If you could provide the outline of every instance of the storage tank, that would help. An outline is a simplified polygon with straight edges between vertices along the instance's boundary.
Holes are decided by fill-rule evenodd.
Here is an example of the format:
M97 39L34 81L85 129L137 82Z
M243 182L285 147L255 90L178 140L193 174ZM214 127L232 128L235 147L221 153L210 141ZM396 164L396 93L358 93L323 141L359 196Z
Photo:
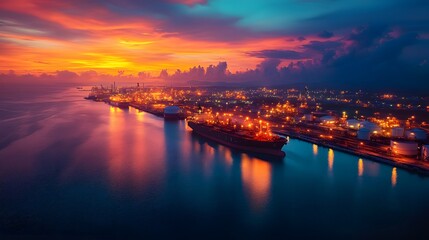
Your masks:
M360 128L357 132L357 138L361 140L370 140L371 132L369 129L365 128Z
M404 128L398 127L394 128L392 128L391 131L391 137L397 137L395 138L402 137L403 137L405 132Z
M429 161L429 145L423 145L422 148L421 155L421 159L425 161Z
M354 129L358 129L360 126L360 121L355 119L348 119L346 122L346 126L349 128Z
M417 142L409 141L405 141L391 140L390 146L392 150L393 153L396 154L407 156L416 156L418 153L418 146Z
M419 128L414 128L407 131L406 132L406 136L408 139L415 140L425 140L427 137L427 133L423 130Z
M372 133L376 133L381 131L381 127L380 127L376 124L368 121L364 121L360 123L360 127L362 128L366 128L367 129Z
M168 106L164 108L164 118L168 120L177 120L181 118L182 116L182 111L180 107L176 106Z

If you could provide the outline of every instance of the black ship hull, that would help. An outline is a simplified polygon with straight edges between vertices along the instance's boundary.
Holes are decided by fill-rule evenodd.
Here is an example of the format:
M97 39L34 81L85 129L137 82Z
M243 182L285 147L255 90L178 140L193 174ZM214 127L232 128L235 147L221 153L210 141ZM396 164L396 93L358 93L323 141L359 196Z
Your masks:
M116 107L123 109L128 109L129 107L129 102L122 102L110 101L109 104Z
M193 129L194 132L204 137L219 143L226 146L247 152L249 152L280 157L284 157L285 153L281 149L288 141L284 138L279 138L278 140L270 141L261 141L253 139L244 138L235 134L222 131L213 127L189 121L188 126Z
M184 120L185 118L185 116L184 115L179 113L177 114L172 114L164 113L164 119L167 120Z

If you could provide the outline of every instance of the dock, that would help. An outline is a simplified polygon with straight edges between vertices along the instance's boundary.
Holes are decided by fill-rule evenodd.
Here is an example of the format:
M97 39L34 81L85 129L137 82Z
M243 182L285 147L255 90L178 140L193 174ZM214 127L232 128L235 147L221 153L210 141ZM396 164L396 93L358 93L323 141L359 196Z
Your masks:
M361 150L358 148L343 147L334 143L328 141L298 133L294 131L280 130L274 131L274 133L292 138L297 139L318 145L324 147L329 148L370 160L380 163L403 169L413 173L416 173L422 175L429 176L429 162L425 162L408 158L397 156L387 156L371 152Z

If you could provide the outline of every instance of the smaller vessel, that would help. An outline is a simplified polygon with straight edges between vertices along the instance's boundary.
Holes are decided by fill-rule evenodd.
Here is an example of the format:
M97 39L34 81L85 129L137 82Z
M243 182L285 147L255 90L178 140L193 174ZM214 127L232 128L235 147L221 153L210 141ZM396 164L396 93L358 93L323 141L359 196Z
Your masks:
M91 93L86 97L84 97L84 99L89 100L94 100L94 102L97 98L97 96Z
M110 105L123 109L128 109L130 104L129 102L125 101L115 101L111 100L109 103Z
M107 99L106 103L111 104L109 105L114 106L123 109L128 109L130 105L130 98L125 95L121 94L115 94L117 95L112 95Z
M169 120L179 120L184 119L184 115L182 110L180 107L176 106L169 106L165 107L163 112L164 118L164 119Z

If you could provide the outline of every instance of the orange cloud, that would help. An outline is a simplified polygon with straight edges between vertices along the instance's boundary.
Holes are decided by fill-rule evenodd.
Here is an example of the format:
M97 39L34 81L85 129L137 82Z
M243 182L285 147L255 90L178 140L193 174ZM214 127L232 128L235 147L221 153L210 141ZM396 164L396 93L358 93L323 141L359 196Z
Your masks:
M19 73L31 73L54 72L58 70L68 70L80 72L90 70L96 70L102 73L116 73L119 69L134 74L144 71L157 75L163 69L168 69L171 73L177 69L185 70L196 65L207 66L211 64L216 64L220 61L227 61L229 70L233 72L253 68L262 60L245 53L270 48L298 48L302 43L295 41L289 41L282 37L248 39L230 42L191 39L187 37L182 36L180 32L168 32L160 28L161 19L134 16L119 15L101 6L87 4L77 9L73 2L61 1L54 2L48 1L25 1L7 1L0 6L0 10L10 13L10 16L0 17L7 27L5 31L0 32L0 42L3 53L0 58L3 63L0 67L0 71L4 72L12 69ZM202 3L205 1L173 1L177 3L190 4Z

